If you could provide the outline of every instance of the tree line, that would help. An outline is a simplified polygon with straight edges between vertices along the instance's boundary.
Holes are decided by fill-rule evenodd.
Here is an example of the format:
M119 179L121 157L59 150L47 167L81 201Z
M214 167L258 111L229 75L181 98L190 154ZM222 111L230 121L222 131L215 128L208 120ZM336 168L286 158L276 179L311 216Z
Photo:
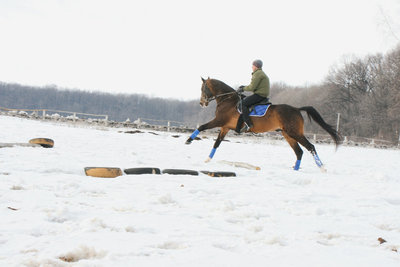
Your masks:
M270 101L275 104L286 103L297 107L306 106L312 106L316 108L327 122L335 126L337 121L338 113L340 113L340 119L339 130L343 136L357 136L383 139L398 142L399 138L400 120L400 45L386 54L368 55L362 58L355 57L344 61L339 65L331 68L328 75L320 84L309 86L289 86L283 83L274 83L271 88ZM175 121L181 122L190 127L206 122L212 118L215 110L215 102L206 109L201 109L198 100L186 101L150 97L138 94L115 94L64 89L60 89L55 86L39 87L25 86L17 84L0 83L0 106L11 108L30 109L50 109L108 115L110 120L125 121L128 117L132 121L138 118ZM318 132L319 128L315 125L306 123L306 131Z
M139 94L115 94L77 90L61 89L54 86L39 87L27 86L16 84L0 83L0 106L8 108L23 109L44 109L68 111L81 113L98 114L102 114L107 115L110 120L118 121L135 120L139 118L144 119L148 119L150 123L157 123L157 121L172 121L181 122L189 126L196 126L195 122L204 120L211 116L210 112L201 109L198 101L183 101L172 99L154 98Z
M335 125L340 112L340 131L343 136L355 136L384 139L395 143L399 142L400 117L400 45L398 47L385 54L368 55L362 58L355 57L344 60L342 64L331 68L328 75L321 84L308 87L289 87L281 84L271 90L274 94L272 98L273 102L287 103L296 106L310 105L315 107L329 123Z

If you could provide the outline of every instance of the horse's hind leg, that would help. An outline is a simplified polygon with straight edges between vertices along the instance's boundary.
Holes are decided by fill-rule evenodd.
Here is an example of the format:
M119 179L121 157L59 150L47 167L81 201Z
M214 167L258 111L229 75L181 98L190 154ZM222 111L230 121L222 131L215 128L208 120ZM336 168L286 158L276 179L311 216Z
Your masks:
M317 165L322 171L326 171L321 160L320 159L317 153L314 145L309 142L307 138L303 135L294 137L297 141L309 151L310 151Z
M286 134L290 136L289 137L294 139L303 146L309 151L311 152L318 167L323 171L325 171L325 169L320 159L319 158L314 145L310 143L306 137L304 135L304 123L300 113L299 114L299 119L301 116L301 119L297 120L297 123L295 123L286 128L285 129Z
M297 159L293 168L295 170L299 170L302 157L303 153L303 151L296 140L288 135L287 133L283 131L282 134L294 151L296 155Z

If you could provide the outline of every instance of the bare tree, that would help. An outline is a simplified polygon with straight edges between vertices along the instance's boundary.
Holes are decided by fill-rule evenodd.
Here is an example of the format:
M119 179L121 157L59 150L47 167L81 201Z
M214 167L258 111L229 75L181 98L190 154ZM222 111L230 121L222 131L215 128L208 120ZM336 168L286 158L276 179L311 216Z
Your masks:
M368 110L363 109L363 103L368 95L373 94L375 83L376 71L379 67L382 56L378 55L376 56L368 56L364 59L356 59L351 61L345 62L341 68L332 68L327 78L326 85L330 93L327 100L332 103L341 107L341 110L343 126L342 133L349 135L360 135L363 131L363 126L370 117Z

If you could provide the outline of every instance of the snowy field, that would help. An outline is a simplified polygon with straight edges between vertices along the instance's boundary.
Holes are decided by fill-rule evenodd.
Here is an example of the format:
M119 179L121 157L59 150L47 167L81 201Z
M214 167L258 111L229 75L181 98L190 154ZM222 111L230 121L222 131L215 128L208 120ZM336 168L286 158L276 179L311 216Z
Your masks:
M228 135L229 142L223 142L210 163L204 163L213 145L212 138L194 141L190 146L183 144L189 135L161 132L149 132L130 134L122 132L133 129L92 128L0 116L0 143L25 142L37 137L52 138L55 142L55 148L12 147L0 149L0 266L230 266L350 266L400 266L400 151L352 147L340 147L336 153L333 145L316 145L317 152L329 172L321 173L310 154L305 151L300 172L291 170L296 158L288 143L262 138L246 138ZM141 167L180 168L200 170L235 171L238 177L226 178L213 178L202 174L198 176L170 175L124 175L114 179L87 177L83 167L100 166L126 168ZM259 171L223 165L220 160L247 162L262 167ZM384 238L387 242L380 244L377 238Z

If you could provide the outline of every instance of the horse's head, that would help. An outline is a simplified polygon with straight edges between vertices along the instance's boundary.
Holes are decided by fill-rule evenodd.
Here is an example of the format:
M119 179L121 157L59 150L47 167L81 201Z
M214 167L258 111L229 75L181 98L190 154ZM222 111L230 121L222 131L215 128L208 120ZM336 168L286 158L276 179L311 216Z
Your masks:
M200 104L203 108L204 107L208 106L209 102L212 100L214 95L213 94L207 84L207 80L208 81L211 79L209 78L206 80L202 78L201 77L202 81L201 92Z
M209 102L213 100L215 100L220 103L228 100L237 101L237 94L235 90L229 86L222 82L218 80L209 78L206 80L202 78L201 77L203 84L202 82L201 93L200 104L203 108L204 107L208 106Z

